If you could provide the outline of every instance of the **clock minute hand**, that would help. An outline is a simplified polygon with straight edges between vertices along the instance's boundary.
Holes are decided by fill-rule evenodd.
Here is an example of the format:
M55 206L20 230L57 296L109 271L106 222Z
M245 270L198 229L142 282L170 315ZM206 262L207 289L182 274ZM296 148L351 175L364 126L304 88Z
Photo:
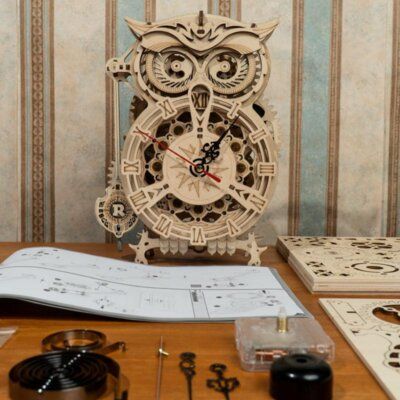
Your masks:
M237 115L228 127L221 135L219 139L215 142L212 143L218 144L218 149L219 147L219 145L225 137L237 120L238 120L239 116L240 115Z
M162 150L165 150L170 152L184 161L192 166L197 169L198 168L198 164L196 164L190 160L172 149L164 142L159 141L158 139L151 135L147 133L140 130L135 131L141 134L159 145ZM219 183L221 182L221 178L207 171L203 168L202 173L203 173L214 180Z
M226 136L239 117L239 115L238 114L228 127L220 136L217 140L210 143L208 143L204 144L201 150L205 155L202 159L202 165L205 165L210 163L214 160L219 156L219 153L220 145L222 141Z

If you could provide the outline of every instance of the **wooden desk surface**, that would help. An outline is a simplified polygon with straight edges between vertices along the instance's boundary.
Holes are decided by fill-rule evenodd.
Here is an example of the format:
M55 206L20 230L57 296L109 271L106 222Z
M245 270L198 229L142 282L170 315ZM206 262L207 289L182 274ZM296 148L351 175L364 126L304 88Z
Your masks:
M40 353L40 342L43 337L56 331L77 328L85 328L99 330L106 334L110 342L125 340L128 349L126 353L113 352L112 357L119 362L123 372L130 381L129 399L154 400L157 365L156 351L161 335L164 337L166 350L171 354L164 362L161 400L187 400L186 382L178 367L180 353L187 351L196 352L196 375L193 381L193 400L224 400L222 395L205 387L205 380L213 375L208 370L209 365L216 362L225 363L228 367L227 376L236 376L242 385L231 396L231 400L240 399L258 400L269 399L269 373L251 373L241 371L234 341L234 325L225 323L163 323L129 322L96 317L33 305L17 301L0 300L0 326L18 325L18 331L0 351L0 400L8 399L8 372L13 365L26 358ZM289 266L284 261L274 248L270 248L263 255L261 264L275 267L286 282L303 304L317 319L336 344L336 358L332 365L334 373L334 400L378 400L387 398L377 382L362 363L318 304L318 297L335 297L330 295L311 295ZM97 255L132 260L130 252L126 247L121 254L110 244L57 244L53 246ZM0 247L0 262L15 251L33 244L2 243ZM244 259L240 257L214 259L211 263L245 263ZM183 264L182 261L155 258L155 263L160 265ZM203 263L208 260L191 258L191 263L195 265Z

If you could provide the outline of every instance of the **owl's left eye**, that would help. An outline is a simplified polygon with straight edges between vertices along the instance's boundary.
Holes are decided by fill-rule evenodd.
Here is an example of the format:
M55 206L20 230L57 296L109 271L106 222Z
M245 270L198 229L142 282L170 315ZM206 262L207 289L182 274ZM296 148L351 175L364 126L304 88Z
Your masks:
M180 52L167 50L160 53L149 52L144 55L145 59L145 71L149 81L154 87L163 92L172 95L177 95L186 91L194 73L194 65L188 56Z
M225 51L214 56L209 62L207 66L207 75L213 86L215 92L225 95L234 95L239 93L249 86L252 82L255 76L256 70L256 66L255 57L252 55L240 55L233 52Z

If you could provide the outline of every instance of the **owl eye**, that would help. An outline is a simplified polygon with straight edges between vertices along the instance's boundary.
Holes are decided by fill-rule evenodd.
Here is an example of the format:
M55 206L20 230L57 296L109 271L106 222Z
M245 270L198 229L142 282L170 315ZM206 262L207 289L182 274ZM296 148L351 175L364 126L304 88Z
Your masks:
M225 95L234 95L240 93L250 85L254 79L256 72L256 63L254 55L241 55L226 51L218 54L209 61L207 68L207 75L213 86L215 92Z
M163 92L173 95L181 94L187 90L194 73L194 66L192 62L185 54L175 51L163 51L165 52L158 53L150 52L145 55L145 71L149 81L154 87Z

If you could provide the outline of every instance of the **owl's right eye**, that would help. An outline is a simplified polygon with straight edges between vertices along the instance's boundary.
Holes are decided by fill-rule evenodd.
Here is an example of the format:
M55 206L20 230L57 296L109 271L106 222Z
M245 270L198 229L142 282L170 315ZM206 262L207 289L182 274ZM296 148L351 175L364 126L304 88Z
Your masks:
M219 94L228 96L238 95L250 86L256 76L256 60L253 54L241 55L234 52L221 50L221 51L211 58L207 66L207 74L209 79L213 86L213 90Z
M187 90L194 73L194 67L193 63L187 55L178 51L170 50L166 50L160 53L149 52L144 55L145 73L147 76L149 83L162 92L171 95L178 95L182 94Z

